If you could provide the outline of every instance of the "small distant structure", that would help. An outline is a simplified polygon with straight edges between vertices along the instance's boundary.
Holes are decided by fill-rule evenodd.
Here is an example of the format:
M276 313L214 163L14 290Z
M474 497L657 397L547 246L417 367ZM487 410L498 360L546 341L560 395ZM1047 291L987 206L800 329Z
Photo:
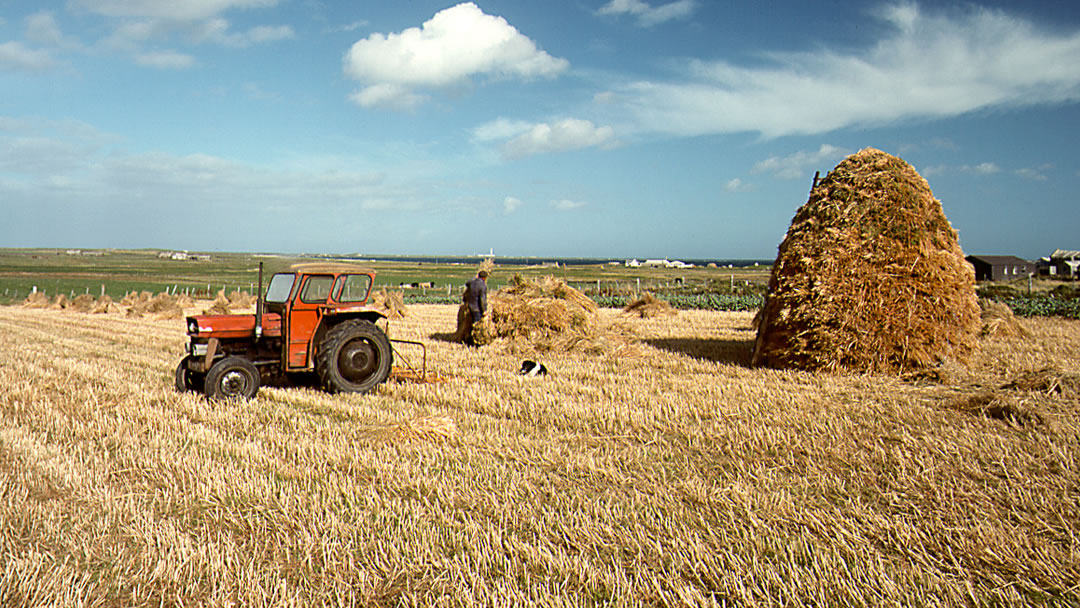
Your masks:
M176 261L209 261L212 259L210 254L192 254L185 250L181 251L163 251L158 253L158 258Z
M1070 278L1076 278L1080 277L1080 251L1057 249L1050 255L1039 260L1038 265L1040 275L1055 276Z
M105 251L95 250L69 249L65 251L66 255L77 256L103 256Z
M637 268L641 267L642 263L636 259L626 260L625 265L626 267Z
M1026 277L1036 273L1036 267L1034 263L1016 256L1002 255L968 255L965 259L974 267L976 281L1002 281Z
M678 260L672 261L665 258L663 259L648 259L643 262L637 262L637 260L630 261L638 264L635 265L628 262L627 266L637 267L658 268L676 268L680 269L691 268L695 266Z

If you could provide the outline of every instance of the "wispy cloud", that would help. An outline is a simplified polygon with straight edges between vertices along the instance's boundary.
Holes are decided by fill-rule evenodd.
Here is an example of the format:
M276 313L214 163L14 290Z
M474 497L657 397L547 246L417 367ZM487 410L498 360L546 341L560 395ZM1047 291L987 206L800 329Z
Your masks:
M639 24L646 27L650 27L670 20L689 17L697 7L697 2L693 0L681 0L659 5L655 7L641 0L611 0L597 11L597 15L631 15L637 17Z
M40 72L56 67L57 63L48 51L30 48L18 41L11 41L0 44L0 69L15 71Z
M555 209L561 211L570 211L580 209L587 205L586 202L570 200L571 199L560 199L558 200L551 200L551 206Z
M1044 29L1002 11L973 7L961 12L931 12L911 3L889 4L874 15L884 31L874 46L862 49L822 49L797 53L775 53L762 56L766 64L746 67L723 61L691 61L682 79L667 82L639 81L622 87L619 97L639 130L682 135L742 132L758 132L767 137L823 133L852 126L888 124L907 119L947 118L986 108L1024 106L1080 100L1080 32Z
M510 214L514 212L518 209L524 204L521 200L511 196L506 196L503 202L503 208L505 214Z
M162 69L179 70L191 68L195 65L195 59L190 55L171 50L140 53L136 54L135 59L136 63L142 66L158 69Z
M784 179L795 179L806 176L816 168L830 168L835 165L837 161L849 155L850 151L827 144L822 144L817 151L800 151L784 157L770 157L755 164L752 171L756 173L764 172L773 174Z
M418 27L408 28L399 33L375 33L355 43L344 56L343 70L346 75L365 84L365 88L350 96L353 101L366 107L388 107L397 100L406 105L422 100L423 96L413 93L414 88L437 88L457 85L477 76L523 78L554 77L569 68L568 60L554 57L539 49L536 44L501 17L486 14L470 1L441 11ZM381 89L381 93L365 95L368 89ZM379 99L380 103L363 103L373 97ZM386 91L395 91L392 97Z
M614 144L615 136L613 128L606 126L598 126L588 120L574 119L565 119L550 123L541 123L530 126L526 131L505 142L500 149L505 158L516 159L539 154L565 151L589 147L602 147Z

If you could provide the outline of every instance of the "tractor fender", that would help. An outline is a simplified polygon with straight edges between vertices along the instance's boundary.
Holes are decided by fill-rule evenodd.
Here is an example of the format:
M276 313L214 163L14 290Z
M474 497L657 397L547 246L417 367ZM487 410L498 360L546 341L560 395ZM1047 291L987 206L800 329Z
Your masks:
M313 361L316 354L317 345L321 343L327 332L333 327L343 322L354 319L359 319L368 321L375 324L387 316L378 311L370 309L364 309L362 310L337 311L331 310L326 311L321 318L319 325L312 337L310 344L309 360Z

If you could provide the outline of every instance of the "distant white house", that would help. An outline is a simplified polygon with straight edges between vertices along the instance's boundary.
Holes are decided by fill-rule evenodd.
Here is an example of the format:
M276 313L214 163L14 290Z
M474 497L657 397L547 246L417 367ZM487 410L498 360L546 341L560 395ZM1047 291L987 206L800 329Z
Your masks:
M663 259L648 259L643 262L639 262L636 260L629 261L625 264L629 267L666 268L677 268L681 269L686 268L692 268L695 266L678 260L671 261L673 260Z
M164 259L168 259L176 261L187 261L191 260L198 261L211 261L211 255L207 254L191 254L186 251L164 251L158 253L158 257Z

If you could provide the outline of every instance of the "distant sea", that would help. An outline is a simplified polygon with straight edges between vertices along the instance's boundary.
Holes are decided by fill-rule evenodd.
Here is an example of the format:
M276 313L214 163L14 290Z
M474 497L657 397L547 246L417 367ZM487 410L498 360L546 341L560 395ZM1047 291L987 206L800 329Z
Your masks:
M391 255L345 255L343 256L332 256L336 259L420 263L469 264L477 264L488 256L483 255L465 256L413 256ZM623 263L631 258L588 258L566 257L513 257L493 256L496 264L517 265L539 265L556 263L567 266L604 265L613 262ZM736 259L692 259L676 258L684 263L703 266L713 262L718 266L746 267L757 265L769 266L775 260ZM636 258L643 263L646 258Z

